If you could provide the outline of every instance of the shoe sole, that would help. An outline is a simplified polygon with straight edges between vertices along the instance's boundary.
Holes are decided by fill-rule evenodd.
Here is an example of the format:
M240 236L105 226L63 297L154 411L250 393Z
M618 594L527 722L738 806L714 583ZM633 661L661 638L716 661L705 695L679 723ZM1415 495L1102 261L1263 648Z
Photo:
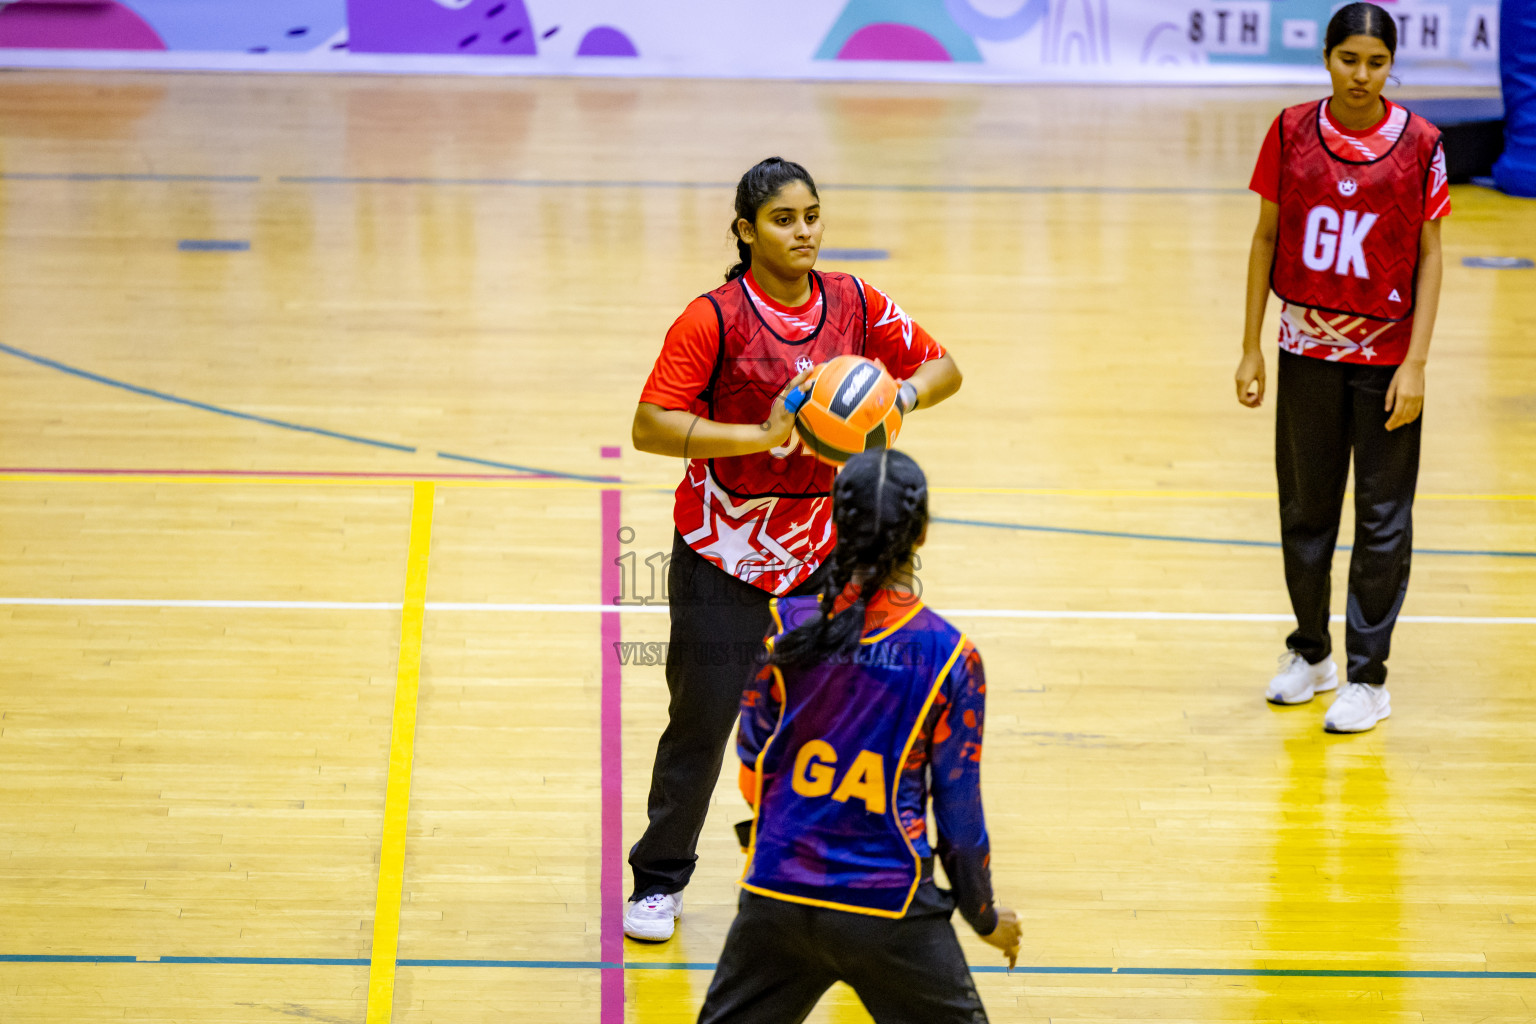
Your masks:
M1311 702L1317 692L1327 692L1314 689L1305 695L1291 700L1283 699L1280 697L1266 693L1266 701L1271 704L1278 706L1296 706Z
M668 941L672 938L675 932L675 925L681 914L673 916L671 920L672 927L663 935L655 935L640 933L631 930L629 926L624 926L624 933L626 937L642 942L651 943L660 943Z
M1310 702L1316 694L1329 692L1337 690L1338 684L1336 668L1321 685L1316 685L1303 697L1293 700L1286 700L1266 692L1265 698L1269 703L1281 706L1294 706Z
M1369 724L1356 728L1345 729L1336 727L1325 720L1324 727L1325 732L1336 734L1357 734L1372 730L1379 723L1390 717L1391 712L1389 707Z
M642 935L626 930L624 933L627 938L637 941L656 944L668 941L672 938L671 934L664 936L654 936Z

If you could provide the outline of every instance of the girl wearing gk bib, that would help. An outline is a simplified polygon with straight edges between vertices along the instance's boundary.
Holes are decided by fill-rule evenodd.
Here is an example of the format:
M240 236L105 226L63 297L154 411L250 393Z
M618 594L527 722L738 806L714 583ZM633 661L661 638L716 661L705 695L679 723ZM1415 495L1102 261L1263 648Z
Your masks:
M1418 470L1425 369L1441 284L1440 219L1449 213L1449 192L1440 134L1428 121L1380 97L1395 58L1396 26L1390 14L1371 3L1353 3L1338 10L1329 23L1323 55L1334 85L1331 98L1285 109L1266 137L1250 186L1263 200L1250 254L1243 355L1235 376L1238 401L1257 408L1265 395L1265 369L1259 337L1269 290L1282 298L1276 449L1285 576L1298 625L1265 695L1274 704L1298 704L1339 685L1329 635L1330 573L1351 455L1355 462L1355 542L1351 558L1346 615L1347 684L1324 716L1327 731L1364 732L1391 713L1385 684L1391 635L1407 589L1411 551L1411 514Z
M944 349L883 293L851 275L813 270L823 231L819 196L810 174L799 165L773 157L748 170L737 187L735 233L740 258L722 286L692 302L668 333L634 416L633 438L636 449L686 460L674 507L676 531L667 574L671 627L666 666L670 721L658 744L648 803L649 826L629 854L635 885L624 916L625 934L640 940L670 939L696 859L695 851L742 695L770 623L768 605L773 596L816 592L826 572L821 568L834 543L830 495L834 471L798 444L783 398L814 366L838 355L857 354L880 360L901 385L902 412L933 406L958 390L962 375Z
M949 918L954 910L1014 964L1020 937L1016 914L992 903L988 842L979 787L986 686L980 655L966 637L910 593L913 552L927 536L927 485L920 468L902 452L882 451L855 455L836 480L833 501L838 540L818 595L775 599L767 664L743 694L738 740L743 792L755 809L742 896L698 1021L702 1024L776 1024L803 1021L829 986L841 980L854 989L877 1024L984 1024L987 1019ZM954 892L936 889L931 869L937 853ZM927 823L930 799L937 826L936 842L930 846Z

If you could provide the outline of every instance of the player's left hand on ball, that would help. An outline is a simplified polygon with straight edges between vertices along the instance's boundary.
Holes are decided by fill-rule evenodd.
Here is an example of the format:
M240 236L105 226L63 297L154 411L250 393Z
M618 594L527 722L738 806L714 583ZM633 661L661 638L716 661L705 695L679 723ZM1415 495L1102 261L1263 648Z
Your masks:
M1391 414L1384 427L1389 431L1413 422L1421 415L1425 390L1424 369L1422 365L1404 362L1395 372L1386 394L1385 407Z

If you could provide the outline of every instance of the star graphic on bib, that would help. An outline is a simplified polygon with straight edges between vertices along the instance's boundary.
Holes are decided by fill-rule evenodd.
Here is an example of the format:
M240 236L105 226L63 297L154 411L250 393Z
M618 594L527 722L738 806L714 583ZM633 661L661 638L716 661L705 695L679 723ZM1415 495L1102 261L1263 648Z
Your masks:
M699 528L684 535L684 540L700 554L731 575L749 582L766 573L779 572L802 563L766 530L779 500L773 497L754 498L736 502L724 493L706 470L703 480L705 486L704 521Z
M715 562L727 573L740 578L742 565L761 561L762 557L754 539L763 524L763 519L752 517L743 522L734 521L725 516L717 514L714 518L715 536L707 547L697 549L701 555Z

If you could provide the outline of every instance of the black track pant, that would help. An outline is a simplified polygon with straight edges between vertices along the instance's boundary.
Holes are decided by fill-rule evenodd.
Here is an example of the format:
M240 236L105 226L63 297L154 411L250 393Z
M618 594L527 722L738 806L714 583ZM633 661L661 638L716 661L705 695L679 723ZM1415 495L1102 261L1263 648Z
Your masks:
M669 723L658 744L648 801L649 827L628 855L634 878L633 900L650 894L679 892L687 885L696 864L696 846L721 769L725 747L737 719L744 687L757 667L771 623L770 593L729 575L700 556L676 534L668 574L671 629L665 673L670 694ZM828 568L823 564L793 594L817 593Z
M925 882L906 918L894 920L796 904L743 892L698 1024L800 1024L831 985L840 980L852 987L877 1024L986 1024L987 1018L950 920L953 901Z
M1349 571L1346 622L1347 677L1350 682L1384 684L1392 630L1402 606L1409 579L1412 533L1412 511L1419 461L1422 418L1388 433L1385 396L1396 367L1337 363L1281 351L1279 358L1276 459L1286 581L1298 625L1286 645L1314 665L1330 655L1330 574L1352 451L1355 463L1355 536Z

